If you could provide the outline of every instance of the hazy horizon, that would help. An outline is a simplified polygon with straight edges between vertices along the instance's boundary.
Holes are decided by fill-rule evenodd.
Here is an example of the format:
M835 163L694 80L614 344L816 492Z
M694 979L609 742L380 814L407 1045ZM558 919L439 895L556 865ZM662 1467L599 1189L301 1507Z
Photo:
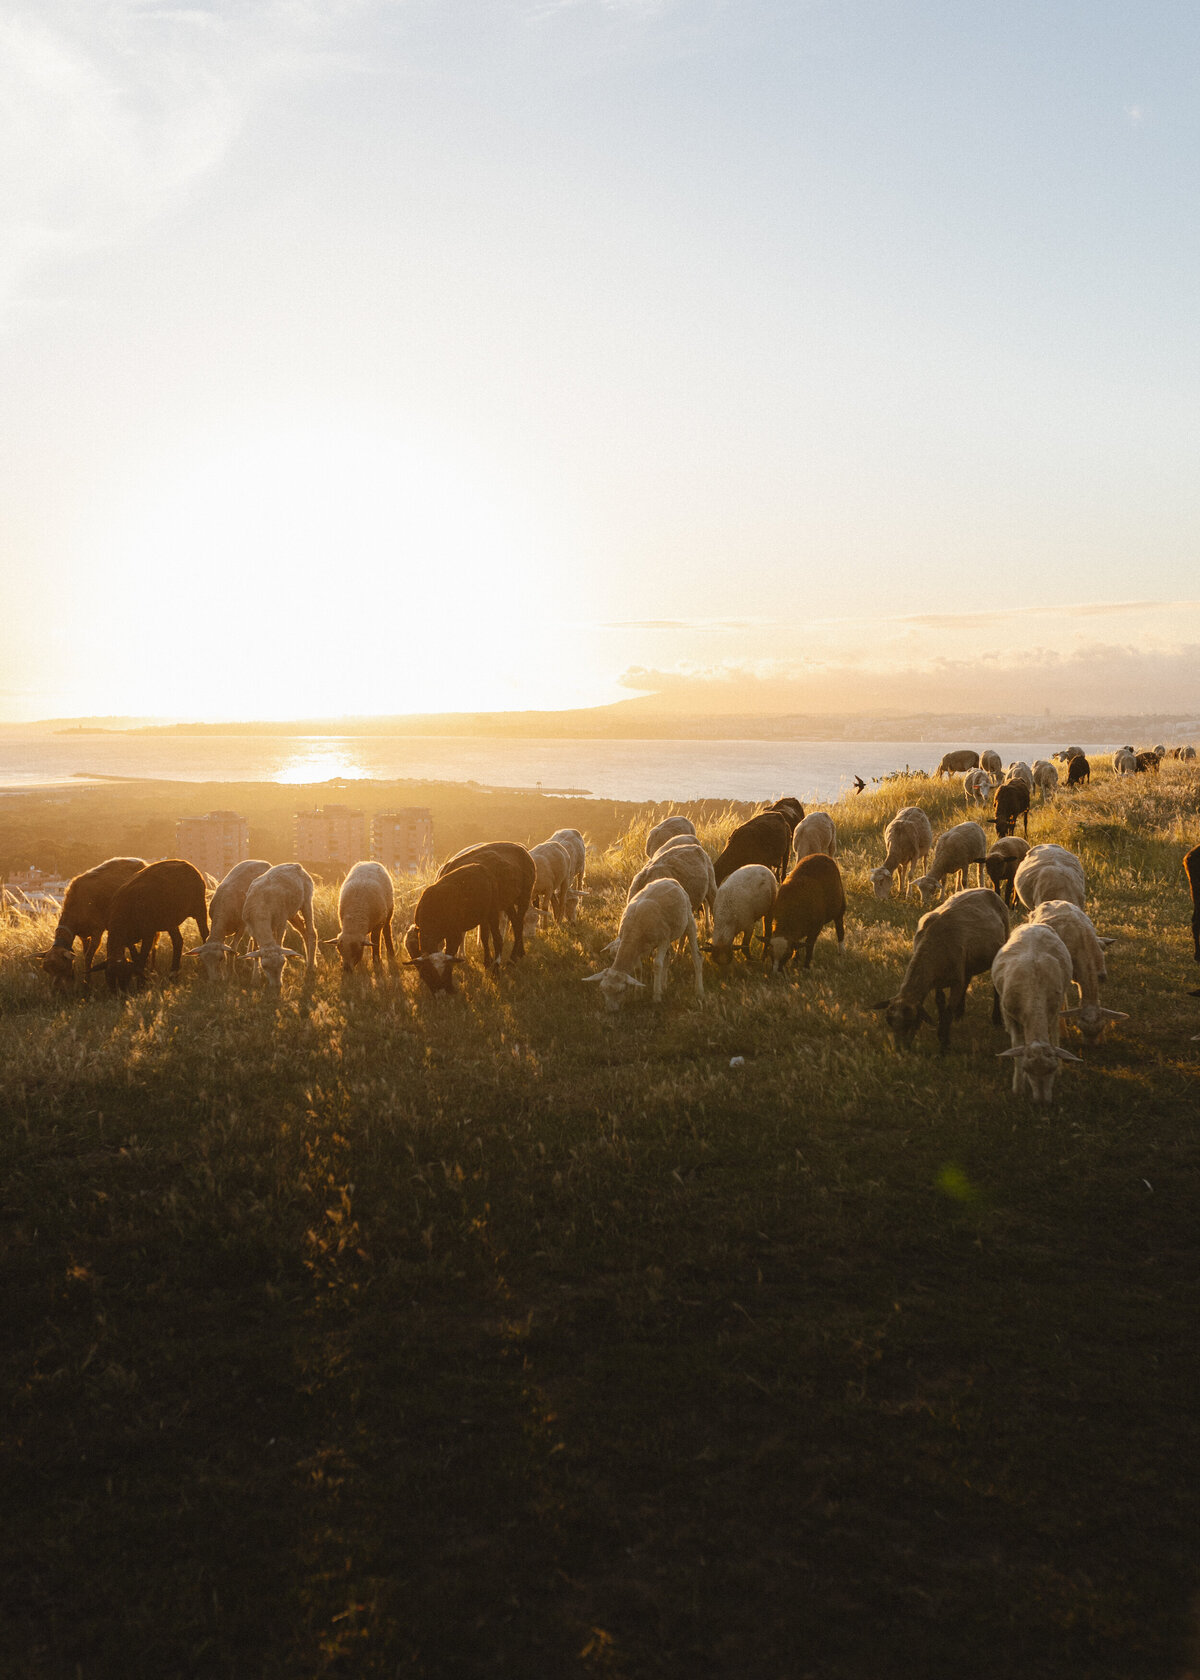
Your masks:
M936 0L735 0L267 0L173 8L116 0L96 9L46 0L0 18L6 161L0 168L0 423L8 472L0 489L0 718L125 714L257 719L575 708L651 693L667 711L1187 711L1200 695L1200 490L1195 473L1200 229L1187 213L1200 157L1200 17L1187 9L1019 3L993 11Z

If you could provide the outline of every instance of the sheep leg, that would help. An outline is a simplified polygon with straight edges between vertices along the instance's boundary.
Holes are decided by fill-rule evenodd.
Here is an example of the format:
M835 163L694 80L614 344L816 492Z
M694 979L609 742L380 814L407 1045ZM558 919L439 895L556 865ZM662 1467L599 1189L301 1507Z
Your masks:
M382 942L387 953L389 967L394 969L396 965L392 926L392 918L390 917L382 924L381 933Z
M838 953L839 957L844 956L845 946L845 938L844 915L840 914L834 918L834 925L838 943Z
M806 970L811 966L813 953L818 935L819 929L809 934L807 938L806 945L804 966Z
M653 964L654 968L652 998L655 1003L661 1002L665 987L666 972L671 948L670 941L668 940L654 950Z
M993 996L992 1025L1003 1025L1003 1020L999 994L993 986Z
M369 938L371 947L373 972L377 974L381 965L380 936L380 928L370 929Z
M169 973L173 976L178 972L181 965L183 946L182 934L179 925L166 930L170 939L172 948L172 959Z
M687 936L691 952L695 978L695 988L697 997L703 997L703 958L699 948L697 929L694 920L690 924L687 932Z

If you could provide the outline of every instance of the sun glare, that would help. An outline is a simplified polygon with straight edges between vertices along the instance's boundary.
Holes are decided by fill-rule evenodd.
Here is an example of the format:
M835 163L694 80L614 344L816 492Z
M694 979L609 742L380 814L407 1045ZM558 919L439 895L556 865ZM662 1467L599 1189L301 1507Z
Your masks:
M201 456L167 474L113 525L105 556L103 592L111 609L113 584L137 594L141 655L128 663L125 691L107 698L111 709L263 718L519 706L521 634L535 604L545 598L537 577L544 560L511 496L480 469L467 470L430 449L391 436L308 430L264 433Z

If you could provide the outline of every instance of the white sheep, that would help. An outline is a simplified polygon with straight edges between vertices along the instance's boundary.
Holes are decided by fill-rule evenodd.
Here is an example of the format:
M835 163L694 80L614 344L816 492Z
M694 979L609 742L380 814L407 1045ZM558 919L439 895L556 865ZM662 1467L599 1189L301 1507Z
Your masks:
M1015 1060L1012 1091L1018 1095L1025 1082L1035 1103L1050 1103L1054 1082L1061 1061L1079 1062L1081 1058L1059 1047L1059 1021L1072 975L1071 956L1060 935L1048 926L1029 922L1014 931L994 959L991 971L1003 1021L1010 1033L1011 1047L997 1055Z
M558 829L549 837L549 841L562 845L571 862L571 885L577 889L582 889L586 865L586 843L584 837L576 828Z
M957 874L960 888L970 887L970 866L977 865L979 887L984 885L984 864L988 846L986 832L977 822L967 822L953 826L938 837L928 872L911 883L916 889L923 905L933 904L940 895L944 878Z
M696 840L689 844L681 842L663 847L633 878L627 896L627 903L652 881L672 878L686 889L694 913L706 907L711 923L717 888L713 863L705 848Z
M967 803L986 804L990 797L993 784L988 772L982 768L977 768L968 772L964 780L964 790Z
M1020 780L1024 781L1030 792L1034 790L1034 778L1031 766L1026 761L1014 761L1007 766L1005 773L1005 781Z
M1043 803L1054 794L1058 787L1060 778L1056 767L1047 760L1037 759L1032 767L1034 785L1039 790Z
M1003 770L1002 762L998 753L991 749L980 752L980 767L995 779L1001 777Z
M1087 914L1070 901L1048 900L1039 903L1028 921L1051 927L1060 937L1070 953L1072 964L1072 977L1080 993L1080 1005L1064 1010L1064 1015L1075 1019L1084 1038L1090 1042L1098 1041L1106 1022L1127 1019L1127 1013L1103 1007L1099 1001L1099 985L1107 979L1105 951L1113 940L1101 938Z
M1137 765L1136 756L1131 748L1125 747L1113 754L1113 766L1116 773L1122 775L1132 775L1137 773Z
M793 837L793 855L796 862L806 857L823 853L835 858L837 850L836 827L831 817L825 811L813 811L798 824Z
M686 938L692 954L697 999L703 997L702 959L698 942L697 929L688 895L679 882L668 878L652 881L627 903L621 918L617 939L609 948L613 960L608 968L585 978L584 983L599 983L609 1012L621 1008L630 987L644 987L645 983L633 973L650 954L654 955L653 1002L661 1002L671 949L676 942Z
M683 835L695 836L696 831L692 820L683 815L674 815L664 819L650 829L645 842L646 857L652 858L665 842L673 838Z
M239 939L245 930L243 916L245 896L251 883L269 870L271 864L264 860L244 860L231 868L218 885L209 904L209 937L204 944L191 948L188 954L201 958L208 979L218 980L229 972Z
M243 903L243 922L256 947L245 960L257 962L268 987L276 993L280 993L283 969L289 958L295 959L299 954L283 946L282 939L289 923L301 933L305 947L306 975L315 971L317 942L313 905L314 882L298 862L274 865L250 884Z
M779 884L773 870L765 865L743 865L732 872L717 889L713 918L712 940L707 947L718 966L728 966L732 961L735 940L741 935L743 956L749 957L751 937L758 923L772 914Z
M544 919L563 920L566 896L574 871L574 861L567 848L561 841L545 841L529 848L535 867L535 879L530 910L526 914L526 935L534 933Z
M1075 854L1059 845L1047 843L1033 846L1017 867L1013 879L1016 895L1027 910L1032 911L1042 902L1052 899L1066 900L1082 910L1086 909L1086 879L1082 864Z
M344 973L353 971L362 959L367 941L371 945L374 971L378 972L381 965L381 942L386 949L390 967L395 967L392 921L394 910L394 889L391 875L382 863L364 860L355 864L347 874L340 889L338 902L339 934L321 943L336 946L340 954Z
M901 891L907 892L908 877L914 864L924 864L933 845L932 827L926 814L918 807L906 807L901 809L884 830L886 853L884 863L870 872L869 879L877 898L886 899L891 891L893 874L899 870Z

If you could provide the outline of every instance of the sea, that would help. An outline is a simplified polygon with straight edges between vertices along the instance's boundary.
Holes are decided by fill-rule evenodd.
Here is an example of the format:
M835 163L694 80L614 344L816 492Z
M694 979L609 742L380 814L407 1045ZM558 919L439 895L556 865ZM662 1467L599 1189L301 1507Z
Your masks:
M755 801L791 792L807 802L836 799L860 776L867 783L898 770L933 770L944 752L975 742L817 740L660 740L499 739L494 737L238 735L206 736L76 732L48 734L0 727L0 790L10 792L112 779L307 784L408 780L460 783L625 801L684 801L702 798ZM1058 741L988 742L1004 760L1045 758L1068 743ZM1103 752L1118 744L1078 742L1087 751Z

